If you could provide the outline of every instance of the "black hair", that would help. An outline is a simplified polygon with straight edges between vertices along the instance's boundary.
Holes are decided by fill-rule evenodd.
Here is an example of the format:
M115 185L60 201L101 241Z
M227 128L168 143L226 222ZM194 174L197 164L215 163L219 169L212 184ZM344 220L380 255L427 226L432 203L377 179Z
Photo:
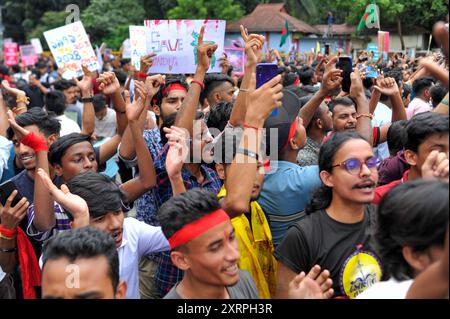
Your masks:
M364 138L357 133L352 131L347 131L345 132L336 132L326 141L322 145L320 149L318 162L319 166L319 172L323 171L332 172L334 159L337 153L342 146L350 140L359 139L366 141ZM310 214L320 210L325 209L331 205L332 199L332 188L325 185L323 185L315 191L310 203L306 206L305 210L306 214Z
M181 84L187 91L188 89L188 85L186 81L186 77L183 75L179 74L176 74L172 75L166 75L165 82L160 88L155 97L153 103L153 105L158 105L160 108L162 103L163 98L167 97L167 93L163 94L163 93L166 89L166 88L175 83ZM162 110L161 113L162 115Z
M90 136L77 133L72 133L67 135L66 135L59 138L50 146L48 154L48 159L50 164L53 165L57 164L61 165L61 160L68 148L78 143L87 142L91 143Z
M210 73L205 76L204 82L205 88L202 92L200 96L200 104L204 105L203 104L204 102L214 90L220 86L225 82L229 82L234 88L234 83L230 76L218 73Z
M387 134L387 143L389 150L390 156L394 156L400 151L404 149L406 142L407 137L406 134L406 127L408 123L408 120L401 120L392 123L389 128Z
M354 106L356 109L356 106L352 99L351 99L347 97L337 97L329 102L328 105L328 106L330 110L333 114L334 116L334 110L337 105L341 105L351 107L349 106Z
M94 108L95 113L97 113L101 111L105 108L107 107L106 104L106 99L105 95L98 93L100 94L95 94L93 97L93 101L92 101Z
M63 92L61 91L55 90L47 93L45 97L45 101L46 109L53 112L57 115L63 115L65 111L66 107L66 98Z
M322 109L320 104L319 107L317 107L310 121L308 126L306 127L306 131L309 132L313 127L317 120L321 118L322 113Z
M43 247L43 270L48 260L58 260L66 257L70 262L74 262L78 259L84 259L100 257L106 257L108 265L108 275L112 282L114 294L116 293L120 278L119 271L119 258L115 243L111 235L107 233L92 227L84 227L60 233L46 242Z
M36 67L37 69L48 68L48 66L46 62L41 60L42 61L39 61L36 65Z
M286 87L294 84L297 79L299 78L297 73L289 72L288 74L287 72L283 80L283 87Z
M223 164L231 164L237 152L237 149L241 140L243 132L242 128L238 127L239 128L227 128L216 142L214 146L214 163Z
M394 69L390 70L387 70L384 74L385 78L389 77L394 79L396 82L398 87L401 88L401 87L403 83L403 75L402 70L398 69ZM380 100L380 101L384 102L388 100L389 100L389 96L382 94L381 93Z
M90 218L96 218L104 215L108 212L113 212L121 210L124 202L126 201L125 195L117 184L107 176L89 171L78 175L69 180L66 185L67 185L71 193L79 196L85 200L89 209Z
M312 79L314 76L315 70L311 67L303 67L298 71L300 82L304 85L312 85Z
M430 77L420 77L413 82L412 88L413 92L416 97L422 94L424 90L430 88L435 82L434 78Z
M449 117L450 116L432 112L425 112L417 114L410 119L406 127L406 142L405 149L410 150L417 153L419 147L426 139L432 135L437 134L449 134Z
M405 83L403 87L403 91L402 96L403 99L407 98L410 94L411 96L412 90L412 86L409 84Z
M444 98L448 91L446 87L440 83L438 83L438 84L432 87L431 86L430 93L432 100L433 108L437 107L437 106Z
M129 58L124 58L120 60L121 67L122 66L123 66L131 62L131 59Z
M55 114L50 112L47 112L40 108L31 108L26 112L19 115L15 118L16 122L19 126L24 127L31 125L36 125L41 132L47 137L53 134L59 135L61 127L61 125L58 119L56 119ZM7 130L7 138L11 141L14 135L14 131L9 127Z
M70 88L74 86L77 86L75 82L72 80L61 79L53 83L54 89L56 90L63 91Z
M207 215L220 208L220 204L217 195L212 192L199 188L194 188L182 194L172 197L161 206L158 211L158 217L163 232L166 238L170 238L173 234L185 226Z
M219 102L211 108L207 122L207 126L210 128L215 128L221 131L223 131L225 128L230 118L233 107L233 103L231 102Z
M127 78L127 74L122 70L118 69L114 69L113 72L115 73L116 77L118 80L120 85L125 85Z
M374 236L375 242L375 247L387 273L399 281L406 280L414 277L414 270L403 257L402 249L406 246L411 247L414 252L425 252L433 246L443 246L448 222L449 199L448 195L449 189L448 183L419 180L409 181L394 188L381 199L377 211Z

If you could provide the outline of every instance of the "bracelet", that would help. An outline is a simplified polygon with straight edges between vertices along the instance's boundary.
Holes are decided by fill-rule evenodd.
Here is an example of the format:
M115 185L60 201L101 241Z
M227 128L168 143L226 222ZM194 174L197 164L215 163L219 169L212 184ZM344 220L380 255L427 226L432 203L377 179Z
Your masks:
M40 151L48 151L48 146L46 140L42 137L38 135L33 132L29 132L26 136L22 138L20 142L27 146L32 148L34 151L36 153Z
M373 117L373 114L358 114L356 118L357 119L359 119L361 117L367 117L371 119L372 121Z
M16 103L25 103L27 106L30 102L29 103L29 98L26 96L19 96L18 98L17 96Z
M248 128L253 129L258 131L263 129L261 128L259 128L255 126L249 125L244 123L243 126L244 128Z
M137 74L138 78L142 79L146 79L147 78L147 74L146 74L141 71L140 70Z
M10 253L17 252L17 248L11 248L7 249L3 248L0 248L0 252L5 253Z
M13 229L13 230L5 228L3 225L0 225L0 237L4 239L10 240L15 239L15 238L17 234L17 228Z
M93 101L93 96L88 96L90 97L85 97L81 98L81 102L84 103L92 103Z
M199 85L202 89L203 90L205 89L205 85L204 83L194 79L190 82L193 83L195 83Z
M247 149L238 148L236 152L236 154L242 154L249 157L256 159L258 162L259 158L259 155L256 153Z
M13 240L17 237L16 236L10 237L6 236L1 233L0 234L0 238L7 240Z

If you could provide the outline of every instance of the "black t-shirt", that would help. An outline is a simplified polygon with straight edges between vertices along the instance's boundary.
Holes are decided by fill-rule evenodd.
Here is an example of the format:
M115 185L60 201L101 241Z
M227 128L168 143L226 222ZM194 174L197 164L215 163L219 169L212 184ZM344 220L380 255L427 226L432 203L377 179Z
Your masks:
M347 297L354 298L368 287L382 279L382 268L381 263L371 247L371 226L373 225L374 205L366 206L364 221L354 224L344 224L333 219L323 210L312 213L290 227L285 237L274 253L275 257L286 266L298 274L302 271L308 273L315 264L321 265L322 270L326 269L330 271L335 297Z

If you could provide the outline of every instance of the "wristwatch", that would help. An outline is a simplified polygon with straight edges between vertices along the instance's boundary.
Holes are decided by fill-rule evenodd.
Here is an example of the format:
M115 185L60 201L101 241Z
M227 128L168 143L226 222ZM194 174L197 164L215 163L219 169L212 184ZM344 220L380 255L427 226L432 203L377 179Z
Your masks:
M93 96L88 96L90 97L85 97L81 98L81 102L84 103L92 103L93 101Z

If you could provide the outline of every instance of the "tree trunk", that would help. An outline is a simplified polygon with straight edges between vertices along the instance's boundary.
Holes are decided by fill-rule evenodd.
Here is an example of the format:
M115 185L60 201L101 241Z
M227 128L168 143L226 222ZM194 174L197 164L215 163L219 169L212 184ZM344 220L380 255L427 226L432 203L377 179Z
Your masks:
M401 49L404 50L405 50L405 45L402 32L402 26L400 17L397 17L397 23L398 33L400 38L401 44Z

